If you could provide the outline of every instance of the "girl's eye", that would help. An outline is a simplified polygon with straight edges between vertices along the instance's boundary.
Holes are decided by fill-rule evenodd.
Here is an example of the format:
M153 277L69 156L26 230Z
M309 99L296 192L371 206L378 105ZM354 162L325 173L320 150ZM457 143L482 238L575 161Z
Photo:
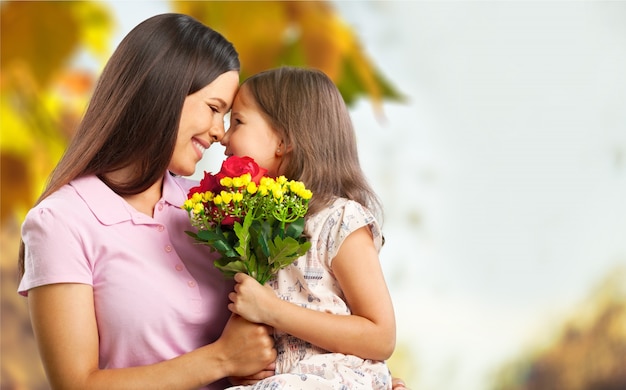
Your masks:
M215 113L219 113L219 108L218 108L215 106L210 106L211 110Z

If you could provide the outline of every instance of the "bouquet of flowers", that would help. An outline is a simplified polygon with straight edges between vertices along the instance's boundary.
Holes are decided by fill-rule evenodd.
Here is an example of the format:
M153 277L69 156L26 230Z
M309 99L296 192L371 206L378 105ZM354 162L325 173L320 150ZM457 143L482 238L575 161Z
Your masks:
M199 243L208 245L222 256L213 263L226 275L231 277L238 272L243 272L255 278L259 283L264 284L279 270L287 266L305 253L312 246L303 233L304 227L304 219L312 193L299 181L288 180L283 176L274 179L263 175L268 171L258 166L252 158L231 156L223 162L220 172L214 175L206 172L199 186L192 188L182 208L188 212L192 226L197 227L197 232L186 232Z

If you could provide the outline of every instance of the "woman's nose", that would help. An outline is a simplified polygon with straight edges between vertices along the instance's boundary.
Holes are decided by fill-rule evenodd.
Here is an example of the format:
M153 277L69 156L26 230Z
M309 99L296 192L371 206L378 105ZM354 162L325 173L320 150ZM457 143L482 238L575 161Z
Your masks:
M213 125L209 130L209 135L211 139L212 142L220 142L223 138L225 134L224 124L221 122Z

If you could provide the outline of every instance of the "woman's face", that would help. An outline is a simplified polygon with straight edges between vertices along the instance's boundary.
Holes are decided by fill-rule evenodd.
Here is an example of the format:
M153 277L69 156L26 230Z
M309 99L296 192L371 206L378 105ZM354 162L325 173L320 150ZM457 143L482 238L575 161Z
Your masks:
M244 84L237 94L234 100L231 113L229 130L222 139L222 145L226 146L225 155L246 156L253 158L258 165L268 170L268 176L280 176L280 164L285 151L281 149L283 145L277 132L273 130L245 85Z
M183 105L176 143L171 161L168 168L172 173L185 176L192 175L205 150L214 142L218 142L224 137L224 117L229 111L238 88L239 82L239 73L235 71L229 71L221 75L205 87L186 97Z

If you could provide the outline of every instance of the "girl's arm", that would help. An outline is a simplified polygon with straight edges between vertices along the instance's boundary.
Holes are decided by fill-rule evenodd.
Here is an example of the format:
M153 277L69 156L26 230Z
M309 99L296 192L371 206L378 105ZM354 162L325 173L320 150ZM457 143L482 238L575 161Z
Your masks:
M232 301L229 305L229 309L253 322L264 323L329 351L355 355L365 359L384 360L390 357L395 347L395 318L390 295L386 285L375 246L368 227L362 227L352 233L345 239L332 263L332 270L344 293L352 315L338 315L307 309L278 298L269 286L261 286L252 278L244 274L236 274L235 279L238 283L229 297Z
M92 287L84 284L52 284L31 289L28 296L32 324L43 364L52 389L167 389L194 389L231 375L245 376L260 371L276 358L272 340L266 328L249 322L238 316L232 316L219 339L213 343L168 361L141 367L102 370L98 368L99 346Z

